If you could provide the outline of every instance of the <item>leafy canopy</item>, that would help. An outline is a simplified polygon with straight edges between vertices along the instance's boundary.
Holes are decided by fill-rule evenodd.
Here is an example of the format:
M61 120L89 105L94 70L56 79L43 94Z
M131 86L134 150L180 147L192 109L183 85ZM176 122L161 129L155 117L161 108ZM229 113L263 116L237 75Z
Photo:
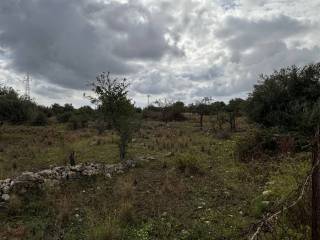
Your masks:
M261 81L254 88L253 92L249 95L247 109L249 117L256 122L268 127L279 127L286 130L300 131L305 134L309 134L313 132L319 123L320 109L320 63L312 64L302 67L293 66L281 69L270 75L261 75Z

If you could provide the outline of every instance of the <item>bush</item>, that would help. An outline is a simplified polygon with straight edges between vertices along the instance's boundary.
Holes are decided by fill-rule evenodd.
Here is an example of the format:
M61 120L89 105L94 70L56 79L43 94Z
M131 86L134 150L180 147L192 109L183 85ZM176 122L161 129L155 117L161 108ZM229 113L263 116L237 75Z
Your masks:
M72 112L63 112L65 113L58 114L57 117L56 116L58 122L61 123L67 123L72 116Z
M285 135L281 134L277 128L269 128L267 129L263 129L255 130L248 132L244 135L239 138L237 142L236 147L235 154L241 162L242 161L247 162L262 157L262 155L266 155L270 156L278 154L286 154L295 151L295 147L294 138L289 135Z
M46 114L42 112L37 112L36 115L32 121L31 124L35 126L43 126L47 125L48 121Z
M188 174L199 174L203 173L201 164L199 158L193 154L187 153L183 153L185 154L179 154L175 156L174 163L177 169L183 173Z
M88 234L89 239L102 240L112 240L121 239L121 229L117 221L113 218L109 217L110 218L105 218L107 219L103 221L98 224L92 224L92 225Z
M236 144L235 154L239 160L244 162L248 162L257 158L261 156L261 147L259 137L259 133L256 131L252 131L248 132L239 138Z
M133 206L129 200L125 200L121 205L119 211L119 217L122 223L126 225L129 224L129 225L133 225L134 224L136 219L135 220L135 215Z
M88 127L88 121L84 116L80 115L73 114L69 119L68 124L68 128L72 130L75 130Z
M222 140L227 140L231 138L231 135L229 131L223 130L219 130L221 131L217 131L217 133L215 135L216 138Z
M14 89L5 87L0 87L0 121L7 121L11 123L18 124L24 123L30 121L32 117L32 114L36 108L36 104L24 98L19 96L17 92Z

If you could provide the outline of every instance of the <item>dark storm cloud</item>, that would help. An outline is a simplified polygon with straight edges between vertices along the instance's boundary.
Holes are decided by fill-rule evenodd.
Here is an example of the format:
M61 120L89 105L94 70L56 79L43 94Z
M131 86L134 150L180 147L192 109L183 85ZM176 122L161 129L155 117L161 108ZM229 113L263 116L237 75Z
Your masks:
M268 74L274 70L294 64L303 65L320 60L319 0L302 1L276 0L143 0L0 0L0 79L12 79L28 72L33 76L33 92L43 99L45 103L53 102L45 99L71 96L66 100L87 104L87 100L81 98L86 83L94 79L97 73L108 70L114 75L126 76L132 83L130 93L139 102L145 102L147 93L158 97L166 97L190 100L204 96L235 96L251 90L261 73Z
M70 91L66 89L57 87L45 84L47 85L40 84L42 85L39 85L34 88L33 87L33 92L38 94L41 95L44 93L46 93L46 97L50 99L62 99L71 96Z
M140 65L134 63L130 60L138 59L159 60L164 54L172 52L176 54L178 50L168 45L164 36L166 29L163 21L155 14L137 4L127 3L129 4L95 2L87 0L27 0L0 0L0 46L8 52L12 68L19 72L29 72L35 77L44 79L50 82L67 88L80 89L84 88L86 83L94 78L97 73L108 70L115 74L127 74L136 72Z

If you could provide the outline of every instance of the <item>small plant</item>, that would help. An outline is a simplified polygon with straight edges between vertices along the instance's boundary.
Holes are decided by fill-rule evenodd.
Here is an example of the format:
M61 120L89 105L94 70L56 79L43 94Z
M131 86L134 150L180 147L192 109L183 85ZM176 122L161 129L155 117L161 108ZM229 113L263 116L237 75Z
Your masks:
M37 112L35 116L32 120L31 124L35 126L43 126L47 125L48 121L47 117L44 112L38 111L40 112Z
M250 132L238 139L236 146L235 153L235 154L240 161L244 162L248 162L252 160L256 159L261 156L262 151L261 146L261 142L259 139L259 135L257 131L252 131Z
M203 173L202 168L199 157L196 156L196 155L189 153L182 153L184 154L179 154L175 156L174 163L176 167L180 172L188 174L199 174Z
M107 217L106 219L98 224L92 224L88 234L88 239L103 240L116 240L121 238L121 230L119 225L117 221L112 217Z
M126 200L122 202L119 209L119 218L122 223L126 225L127 224L132 225L134 224L136 219L135 218L134 209L132 203L128 200Z

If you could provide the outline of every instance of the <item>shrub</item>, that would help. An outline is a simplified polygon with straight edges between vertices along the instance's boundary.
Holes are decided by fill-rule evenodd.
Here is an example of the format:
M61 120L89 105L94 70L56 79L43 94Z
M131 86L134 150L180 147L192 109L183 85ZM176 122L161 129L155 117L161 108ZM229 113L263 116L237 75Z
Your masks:
M218 131L215 135L217 139L225 140L230 139L231 136L229 131L223 130L219 130L221 131Z
M72 130L75 130L88 127L88 120L84 117L86 116L76 114L72 114L68 121L68 128Z
M185 153L183 154L179 154L175 156L174 163L177 169L183 173L190 174L199 174L203 172L202 170L202 166L201 165L200 160L196 155L189 153Z
M38 126L42 126L47 125L48 121L47 117L45 113L39 111L39 112L36 113L34 118L31 123L33 124L31 125Z
M240 161L248 162L248 161L257 159L264 155L274 155L280 153L284 153L285 150L290 149L292 152L293 150L292 140L291 137L289 142L284 142L280 141L282 135L279 133L278 129L274 128L268 128L270 129L254 130L250 131L240 137L237 142L235 151L236 155Z
M56 116L58 122L61 123L67 123L71 117L72 116L72 112L65 112L63 113L62 113Z
M98 224L92 224L89 231L88 236L89 239L102 240L116 240L121 238L121 230L119 225L117 221L114 219L110 217L108 217L103 221Z
M258 131L251 131L246 134L240 137L237 142L236 145L235 154L240 161L247 162L255 159L261 156L262 149L261 148L261 141L260 136Z
M126 225L127 224L134 224L135 222L135 217L134 210L133 206L129 200L124 200L120 206L119 211L119 217L122 223Z
M0 87L0 121L7 121L15 124L19 124L27 122L31 120L32 118L32 114L36 108L36 104L31 101L19 96L17 92L14 89L5 87Z

